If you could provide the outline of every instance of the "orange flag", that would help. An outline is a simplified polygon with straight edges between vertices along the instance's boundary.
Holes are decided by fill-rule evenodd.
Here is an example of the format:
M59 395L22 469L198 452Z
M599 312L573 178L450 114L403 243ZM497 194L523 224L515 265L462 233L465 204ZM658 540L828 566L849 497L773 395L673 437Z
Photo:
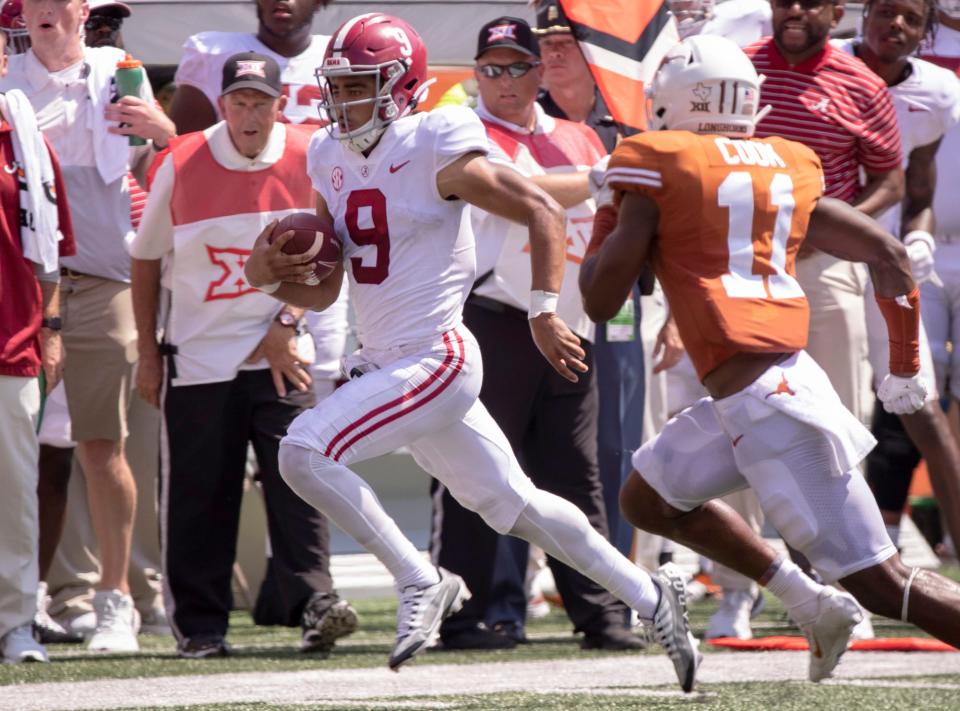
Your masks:
M626 135L646 129L647 122L644 90L655 74L664 55L679 39L675 20L664 0L560 0L560 4L573 29L594 78L613 117Z

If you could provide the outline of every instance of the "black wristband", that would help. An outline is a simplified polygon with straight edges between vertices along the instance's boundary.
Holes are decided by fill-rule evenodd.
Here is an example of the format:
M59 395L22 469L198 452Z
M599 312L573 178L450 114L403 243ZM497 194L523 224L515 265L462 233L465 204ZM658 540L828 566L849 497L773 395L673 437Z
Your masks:
M53 317L49 318L43 318L41 324L42 328L46 328L53 331L60 331L62 328L62 322L60 317Z

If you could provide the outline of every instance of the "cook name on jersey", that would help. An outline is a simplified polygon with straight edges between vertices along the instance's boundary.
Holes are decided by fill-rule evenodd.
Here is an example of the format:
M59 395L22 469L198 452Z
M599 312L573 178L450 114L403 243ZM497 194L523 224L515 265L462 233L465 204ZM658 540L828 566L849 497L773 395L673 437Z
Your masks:
M663 131L640 134L622 142L613 153L607 174L613 189L640 193L655 201L659 209L658 233L650 257L675 315L680 333L701 378L734 354L741 352L791 352L806 345L809 312L807 301L795 277L795 260L812 211L823 190L823 174L818 157L804 145L777 137L745 140L680 131Z

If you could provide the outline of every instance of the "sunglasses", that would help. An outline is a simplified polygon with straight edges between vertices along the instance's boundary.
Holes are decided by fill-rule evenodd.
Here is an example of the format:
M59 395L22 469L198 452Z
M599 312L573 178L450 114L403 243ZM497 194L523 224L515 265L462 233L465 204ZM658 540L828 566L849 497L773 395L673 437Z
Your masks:
M525 62L516 62L508 65L490 64L486 64L478 66L479 72L484 76L491 79L498 79L505 71L511 78L519 78L524 76L535 67L540 66L540 62L533 63Z
M86 31L95 31L103 27L108 27L112 33L120 30L123 22L122 18L110 16L90 16L83 25Z
M828 5L835 5L837 0L774 0L774 4L781 9L790 9L797 3L803 11L812 11L819 10Z

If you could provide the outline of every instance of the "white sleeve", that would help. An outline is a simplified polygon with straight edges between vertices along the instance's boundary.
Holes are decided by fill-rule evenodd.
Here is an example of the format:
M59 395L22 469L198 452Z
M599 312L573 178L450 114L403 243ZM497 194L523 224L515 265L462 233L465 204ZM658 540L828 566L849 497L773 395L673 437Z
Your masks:
M167 154L155 174L138 230L127 246L131 257L143 260L153 260L160 259L173 251L173 226L170 211L170 202L174 185L174 172L172 156Z
M945 90L946 95L944 108L941 113L944 134L948 132L960 122L960 77L950 72L947 80Z
M174 83L178 86L182 84L189 85L201 91L216 109L217 89L219 85L220 78L211 76L219 63L215 60L219 55L211 53L211 48L205 45L202 34L190 36L184 43L182 56L174 78Z
M434 153L437 172L467 153L476 152L486 155L490 150L490 144L483 124L474 111L466 107L450 105L431 111L425 121L434 135Z

